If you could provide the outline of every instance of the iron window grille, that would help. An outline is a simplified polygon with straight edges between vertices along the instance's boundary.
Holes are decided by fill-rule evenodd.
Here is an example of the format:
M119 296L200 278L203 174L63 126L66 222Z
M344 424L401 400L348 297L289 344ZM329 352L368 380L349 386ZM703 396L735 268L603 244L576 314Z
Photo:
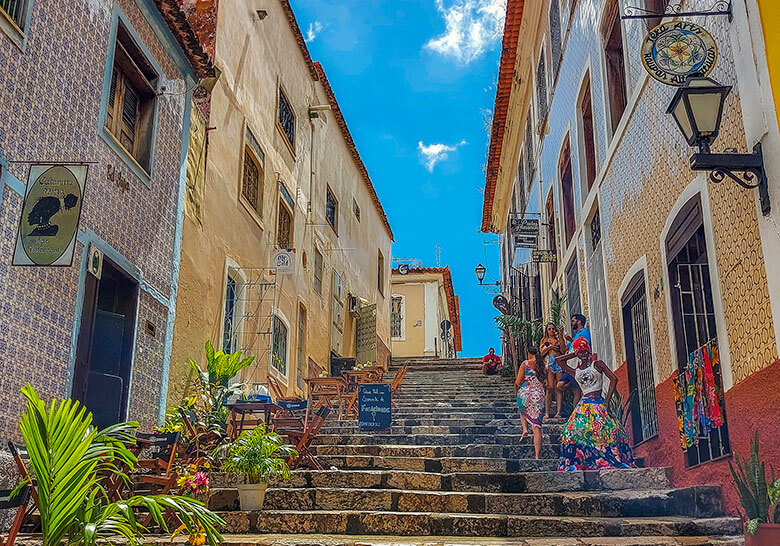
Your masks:
M402 311L403 299L400 297L393 297L391 304L391 338L402 338Z
M559 4L559 0L551 0L549 12L550 40L551 44L552 66L552 74L554 79L557 72L560 60L561 50L561 25Z
M546 64L544 52L542 50L537 68L537 94L539 113L539 118L540 122L545 119L547 112L547 83Z
M337 217L338 203L333 193L328 186L326 194L326 217L327 221L336 232L338 232Z
M315 248L314 259L314 289L317 294L322 295L323 293L322 289L323 285L323 256L318 249Z
M287 353L288 331L287 327L284 323L278 316L273 316L273 323L272 359L272 365L282 376L287 376Z
M234 352L235 331L234 333L235 324L237 283L234 278L228 275L226 282L226 289L224 315L222 347L223 352L229 354Z
M279 207L279 213L277 235L277 244L279 248L288 249L293 248L293 220L292 216L285 205L280 200Z
M24 31L25 21L27 10L29 0L0 0L0 9L2 9L20 30Z
M280 86L279 90L278 121L279 125L288 143L294 151L295 145L295 128L296 118L293 109L282 88Z
M361 218L361 211L359 206L355 198L353 198L353 212L358 222L360 222Z

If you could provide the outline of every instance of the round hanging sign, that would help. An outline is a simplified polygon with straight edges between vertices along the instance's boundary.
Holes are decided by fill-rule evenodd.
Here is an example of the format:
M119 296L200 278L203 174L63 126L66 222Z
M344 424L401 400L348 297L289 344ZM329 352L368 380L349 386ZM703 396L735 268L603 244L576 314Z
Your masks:
M717 44L706 29L696 24L683 21L671 21L660 25L650 30L643 41L642 52L642 60L645 68L652 77L665 84L675 86L682 86L689 75L696 74L708 75L714 67L718 56Z

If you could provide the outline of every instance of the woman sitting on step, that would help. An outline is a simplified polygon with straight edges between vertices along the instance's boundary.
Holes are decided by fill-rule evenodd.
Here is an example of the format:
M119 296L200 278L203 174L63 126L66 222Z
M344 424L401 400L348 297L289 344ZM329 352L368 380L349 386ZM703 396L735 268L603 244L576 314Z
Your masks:
M520 411L523 431L521 440L528 436L528 421L531 425L533 430L535 458L539 460L542 441L542 433L543 407L545 399L545 391L543 382L547 375L544 360L537 348L532 346L528 351L528 358L521 365L515 383L515 390L517 398L517 404Z
M573 344L573 352L560 356L556 360L563 370L572 375L581 387L583 393L582 398L574 410L563 430L558 471L590 470L614 468L628 468L635 467L631 450L628 444L627 437L620 424L608 412L609 403L617 387L617 377L602 360L595 360L587 340L583 337L578 337ZM602 392L604 376L608 378L610 383L605 400ZM575 368L570 367L568 361L577 357L579 361Z

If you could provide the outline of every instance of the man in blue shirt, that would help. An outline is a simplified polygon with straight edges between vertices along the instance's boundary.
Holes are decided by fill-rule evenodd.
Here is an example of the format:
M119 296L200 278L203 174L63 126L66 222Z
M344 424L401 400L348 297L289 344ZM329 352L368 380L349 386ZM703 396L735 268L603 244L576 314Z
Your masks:
M585 327L587 320L584 315L578 313L571 316L571 324L572 336L565 336L569 352L573 352L573 341L580 337L584 337L592 348L590 331ZM580 388L574 377L567 373L563 373L560 380L555 387L562 392L567 388L572 388L573 394L573 400L575 408L581 397L582 393ZM563 333L559 330L561 341L563 337Z

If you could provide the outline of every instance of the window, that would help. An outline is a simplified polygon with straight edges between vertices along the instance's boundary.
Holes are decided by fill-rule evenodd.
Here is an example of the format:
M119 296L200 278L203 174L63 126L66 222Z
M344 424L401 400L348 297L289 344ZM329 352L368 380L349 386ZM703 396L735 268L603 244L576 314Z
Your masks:
M384 294L385 274L385 263L383 254L379 250L378 252L377 284L380 294Z
M658 426L649 321L643 271L640 271L630 283L627 292L628 296L624 298L622 310L629 391L637 391L637 396L631 408L633 441L637 444L658 434Z
M264 154L251 131L247 128L245 134L244 164L243 169L241 195L250 207L262 217L263 177L263 173Z
M296 120L293 108L290 103L281 87L279 87L278 121L279 126L287 141L287 142L294 152L295 149L295 124Z
M405 338L404 317L404 300L403 296L393 296L391 303L391 338L398 340L402 340Z
M293 219L292 215L285 204L280 199L279 207L277 237L277 244L279 248L285 249L289 249L293 248Z
M231 353L239 350L239 330L238 326L240 318L239 303L239 292L242 284L239 278L235 275L233 271L229 271L226 280L226 285L224 305L222 348L223 352L227 353Z
M359 206L355 198L353 196L353 212L358 222L360 222L361 216L361 211Z
M287 355L288 329L285 323L278 316L274 315L273 320L272 347L272 367L278 371L282 376L287 376Z
M553 197L552 190L548 196L545 209L547 221L547 241L548 247L547 249L554 253L557 258L557 245L555 220L556 220L554 208ZM557 272L557 260L551 263L551 277L550 281L551 283Z
M328 185L326 196L326 217L327 221L338 234L338 202L329 186Z
M154 115L156 100L156 87L158 76L156 71L145 57L123 24L118 24L105 123L106 130L125 152L131 156L148 176L151 170L154 130Z
M560 167L561 193L562 193L565 239L565 245L567 248L573 237L576 227L573 193L573 186L570 145L567 139L562 153Z
M299 305L298 322L297 350L296 371L296 382L299 389L304 389L305 386L303 373L305 365L307 367L306 349L306 310L303 305Z
M552 65L552 70L553 82L557 71L561 53L561 25L559 4L559 0L550 0L549 16L550 38L551 45Z
M578 259L577 261L576 253L574 258L565 270L566 282L566 294L569 316L582 312L581 307Z
M588 322L591 331L593 351L600 355L603 361L614 368L613 355L613 343L609 319L607 300L608 291L604 261L604 256L600 225L600 217L597 210L590 223L590 231L592 235L590 242L586 244L587 281L588 293Z
M0 0L0 8L13 22L20 31L24 32L25 30L28 7L28 0Z
M613 1L607 8L603 33L605 61L606 65L607 97L611 133L615 133L627 104L627 97L625 63L622 30L617 1Z
M525 134L525 147L527 168L529 183L530 184L533 177L534 166L533 147L533 137L531 123L531 111L529 107L529 111L527 115L527 120Z
M538 118L541 123L544 120L547 112L547 81L546 66L544 50L542 50L537 67L537 91L538 107L539 113Z
M319 250L315 248L314 253L314 290L320 295L324 294L323 293L322 289L323 285L323 256Z
M590 80L587 79L582 92L579 107L579 113L580 129L584 167L582 171L585 176L583 187L583 195L587 195L595 180L596 174L595 138L594 129Z

